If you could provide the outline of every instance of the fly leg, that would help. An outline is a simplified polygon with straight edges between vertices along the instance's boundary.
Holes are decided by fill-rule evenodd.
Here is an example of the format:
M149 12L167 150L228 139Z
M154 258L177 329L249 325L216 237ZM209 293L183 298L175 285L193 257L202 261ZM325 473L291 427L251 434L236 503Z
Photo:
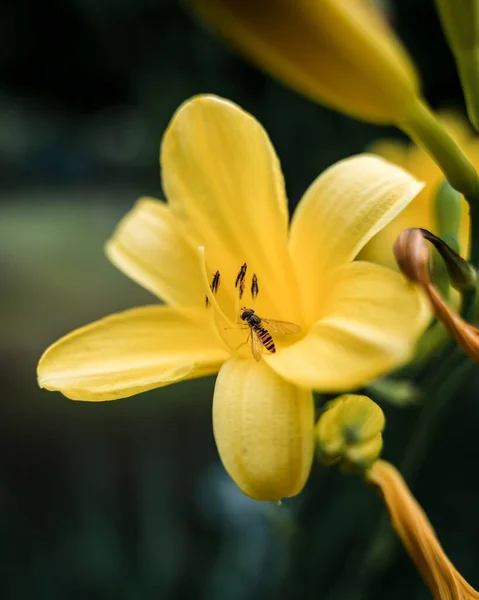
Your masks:
M235 352L239 350L242 347L246 345L249 341L251 334L251 330L248 334L246 341L242 343L238 346L235 348Z

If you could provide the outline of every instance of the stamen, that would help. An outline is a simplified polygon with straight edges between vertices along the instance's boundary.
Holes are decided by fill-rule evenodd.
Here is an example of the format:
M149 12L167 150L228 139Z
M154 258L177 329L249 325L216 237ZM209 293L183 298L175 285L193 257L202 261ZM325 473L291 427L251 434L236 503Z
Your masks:
M218 303L214 294L212 290L212 285L209 284L206 265L205 250L204 246L199 246L198 250L200 261L200 269L207 295L208 300L216 312L224 321L227 325L233 328L237 328L229 319L222 310ZM219 273L218 276L218 280L217 285L219 285Z
M235 298L235 313L237 316L237 320L240 313L240 301L243 295L244 291L244 282L247 270L247 265L245 262L241 267L235 281L235 287L237 291Z
M247 265L245 262L241 267L235 281L235 288L239 288L237 287L244 281L246 274L247 269Z
M211 283L210 288L214 295L215 294L216 294L218 290L220 282L220 272L217 270L214 275ZM209 304L209 300L207 295L205 298L205 304L208 309Z
M218 290L220 282L220 272L217 270L213 277L211 288L214 294L216 294Z
M253 300L255 300L259 292L259 289L258 282L256 274L253 274L251 288L251 295Z

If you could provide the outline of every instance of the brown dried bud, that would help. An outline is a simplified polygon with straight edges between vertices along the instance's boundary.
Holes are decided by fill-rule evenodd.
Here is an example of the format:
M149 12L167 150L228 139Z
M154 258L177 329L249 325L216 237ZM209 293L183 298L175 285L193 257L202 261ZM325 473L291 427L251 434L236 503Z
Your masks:
M396 241L393 249L398 266L403 273L409 280L422 286L430 283L429 260L429 250L427 245L423 236L422 230L418 228L403 230Z
M435 315L452 337L476 363L479 363L479 329L463 320L446 302L432 282L429 265L430 254L428 245L426 240L431 241L440 250L442 258L448 257L448 261L454 261L456 272L461 273L466 277L468 272L471 278L476 276L474 269L441 240L426 230L416 228L403 231L397 238L394 248L395 257L400 269L409 280L421 287L428 297ZM451 271L449 267L448 272L451 277Z

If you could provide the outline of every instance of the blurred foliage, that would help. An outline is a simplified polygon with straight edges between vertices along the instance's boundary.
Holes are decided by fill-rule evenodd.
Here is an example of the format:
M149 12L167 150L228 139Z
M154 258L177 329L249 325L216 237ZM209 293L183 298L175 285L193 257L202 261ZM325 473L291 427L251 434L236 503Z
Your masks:
M35 365L42 350L62 333L113 311L156 300L108 265L102 246L119 218L139 195L161 195L157 158L160 136L173 111L186 97L205 91L227 96L257 116L269 132L282 160L292 206L321 169L342 157L359 152L376 137L392 134L314 105L273 82L227 50L189 17L175 0L44 0L4 0L0 7L0 177L0 287L0 597L4 600L97 598L101 599L196 598L244 600L280 598L339 600L429 598L403 549L391 543L379 500L357 480L316 464L304 494L278 507L251 502L236 489L219 465L211 429L212 379L181 384L122 401L100 404L75 403L36 388ZM450 401L439 408L430 397L425 407L386 405L385 457L404 468L406 477L428 513L448 553L472 585L479 586L479 520L477 513L479 486L476 470L479 379L475 368L450 369L463 382ZM436 106L462 106L462 98L452 60L433 12L432 0L404 0L389 3L392 22L418 62L430 101Z

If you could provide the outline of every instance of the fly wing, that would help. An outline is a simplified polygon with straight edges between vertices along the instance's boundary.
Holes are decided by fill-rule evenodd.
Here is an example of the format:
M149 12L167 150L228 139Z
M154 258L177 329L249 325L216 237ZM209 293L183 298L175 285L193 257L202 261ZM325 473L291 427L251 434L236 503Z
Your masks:
M260 361L263 352L263 348L264 348L262 343L259 339L255 330L251 328L251 348L253 356L254 357L256 361Z
M265 319L266 318L261 318L262 321L271 331L282 334L293 334L301 332L301 327L293 323L285 321Z

